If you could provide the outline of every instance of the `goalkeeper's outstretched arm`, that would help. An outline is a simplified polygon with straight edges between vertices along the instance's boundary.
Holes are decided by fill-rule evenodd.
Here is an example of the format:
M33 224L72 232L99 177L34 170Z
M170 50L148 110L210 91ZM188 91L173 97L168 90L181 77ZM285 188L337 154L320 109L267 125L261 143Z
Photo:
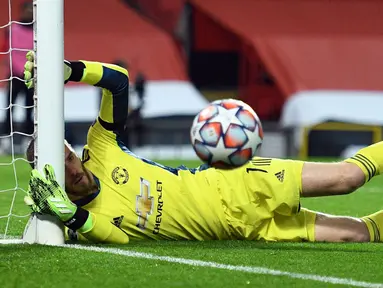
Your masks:
M84 61L70 61L71 72L68 81L80 82L103 88L102 99L101 106L98 119L101 125L106 129L112 131L117 131L123 129L126 121L128 111L129 89L129 78L128 71L120 66L98 62Z
M82 61L64 61L64 82L67 83L68 81L81 82L103 88L102 101L98 119L100 123L106 130L113 131L118 131L123 129L126 121L128 112L129 90L129 76L127 70L117 65L81 60ZM24 77L27 88L32 88L34 84L33 78L34 66L34 60L35 56L33 51L29 51L26 56L27 60L24 70Z

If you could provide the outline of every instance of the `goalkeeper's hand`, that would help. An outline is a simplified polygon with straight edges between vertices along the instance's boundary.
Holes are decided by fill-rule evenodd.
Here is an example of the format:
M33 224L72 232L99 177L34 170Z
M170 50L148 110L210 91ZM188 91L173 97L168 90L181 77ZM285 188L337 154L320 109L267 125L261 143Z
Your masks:
M33 88L34 84L34 81L33 76L34 78L35 56L34 51L29 51L26 55L27 60L24 66L24 78L26 85L28 89ZM67 83L71 75L72 71L71 65L69 61L64 60L64 83Z
M44 168L45 177L39 173L36 169L32 170L29 183L28 194L24 199L25 203L30 206L33 212L37 213L54 215L64 222L68 221L75 215L77 208L75 204L71 202L66 193L56 181L55 174L52 166L48 164Z

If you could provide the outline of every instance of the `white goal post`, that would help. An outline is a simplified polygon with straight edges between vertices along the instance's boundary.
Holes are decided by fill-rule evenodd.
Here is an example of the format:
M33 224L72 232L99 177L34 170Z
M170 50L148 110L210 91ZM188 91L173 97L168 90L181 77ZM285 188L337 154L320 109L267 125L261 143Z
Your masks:
M34 126L35 148L35 167L42 172L45 164L49 163L54 167L57 179L60 185L64 185L64 102L63 63L64 57L63 14L63 0L33 0L34 20L34 40L35 60L34 83L35 87L34 104ZM59 245L64 244L63 227L54 217L48 216L32 215L24 231L22 239L16 240L0 240L0 243L33 243L51 245ZM11 42L9 51L13 51ZM9 0L11 10L12 0ZM16 21L10 21L9 25Z
M64 61L63 10L63 0L34 0L34 10L35 20L34 24L35 70L35 79L35 135L37 131L37 138L35 142L35 163L39 171L43 171L44 164L50 163L54 168L59 185L64 185L64 102L64 83L63 66ZM28 243L49 244L56 245L65 243L61 226L53 217L42 217L33 215L25 231L23 240Z

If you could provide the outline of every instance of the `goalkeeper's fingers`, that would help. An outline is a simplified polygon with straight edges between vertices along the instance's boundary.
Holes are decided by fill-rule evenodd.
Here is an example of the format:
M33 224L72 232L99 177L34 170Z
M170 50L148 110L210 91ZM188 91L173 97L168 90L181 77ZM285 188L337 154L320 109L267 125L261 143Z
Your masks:
M53 166L49 165L51 164L46 164L44 167L44 171L46 178L50 183L51 187L51 189L54 189L54 193L57 197L57 194L59 194L63 200L67 201L71 201L70 200L68 196L64 190L59 184L56 179L56 178Z
M33 78L31 73L27 71L25 71L24 74L25 84L29 90L30 89L33 88L34 84L33 79L31 78Z
M53 189L55 190L54 192L58 191L59 192L58 190L61 190L61 188L56 179L55 172L53 166L49 164L46 164L44 167L44 173L46 178L49 182L50 187L52 187L49 189Z
M44 167L44 172L45 176L48 181L53 183L56 182L56 178L53 166L49 164L46 164Z
M33 70L34 66L33 68L34 65L33 62L31 62L27 61L24 66L24 75L28 72L32 75Z
M28 51L26 55L26 60L27 58L28 62L34 62L35 55L34 51L30 50L31 51Z
M35 169L33 169L30 177L29 184L32 191L31 195L33 200L39 199L40 201L45 199L50 196L54 196L54 189L50 189L51 183L45 177L41 175L39 171Z
M27 57L27 61L24 66L24 77L25 83L28 89L32 88L34 85L33 79L34 59L34 55L33 51L29 51L27 54L26 59Z
M38 180L34 182L38 183L40 182L47 183L47 179L43 176L40 173L37 169L33 169L31 172L30 178L30 182L32 182L35 180Z
M67 83L72 73L72 68L70 62L66 60L64 60L64 83Z

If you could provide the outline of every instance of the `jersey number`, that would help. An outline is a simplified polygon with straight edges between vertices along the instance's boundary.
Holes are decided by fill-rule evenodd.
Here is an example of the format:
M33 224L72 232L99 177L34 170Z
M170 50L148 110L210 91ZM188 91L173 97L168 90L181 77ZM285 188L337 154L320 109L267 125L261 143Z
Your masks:
M259 158L261 159L257 159L251 160L251 164L256 167L261 167L270 166L272 159L268 158ZM246 171L247 173L255 171L266 173L269 173L265 170L260 168L247 168Z
M146 228L147 222L149 217L152 213L154 204L154 199L150 194L150 183L146 180L142 178L140 180L140 195L136 195L136 212L138 216L138 221L136 225L138 227L143 230Z

